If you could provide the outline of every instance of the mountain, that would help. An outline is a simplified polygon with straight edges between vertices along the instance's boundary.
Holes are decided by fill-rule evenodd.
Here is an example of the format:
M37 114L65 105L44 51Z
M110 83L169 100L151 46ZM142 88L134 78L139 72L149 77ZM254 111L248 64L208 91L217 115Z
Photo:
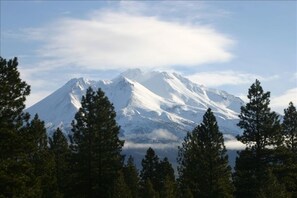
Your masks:
M236 125L238 122L238 115L240 108L244 103L241 99L223 91L214 89L210 89L192 82L179 74L155 71L151 72L144 72L138 69L133 69L124 72L114 79L107 81L93 81L82 78L78 78L70 80L63 86L50 95L26 110L32 115L37 113L45 122L50 135L56 127L61 127L66 134L71 133L71 122L81 105L80 101L86 90L90 85L95 90L101 88L105 93L114 106L117 114L117 121L121 128L121 136L125 141L125 149L142 148L150 146L163 149L177 147L183 139L188 131L190 131L201 122L206 109L210 107L216 116L220 129L223 132L226 139L232 139L241 132Z

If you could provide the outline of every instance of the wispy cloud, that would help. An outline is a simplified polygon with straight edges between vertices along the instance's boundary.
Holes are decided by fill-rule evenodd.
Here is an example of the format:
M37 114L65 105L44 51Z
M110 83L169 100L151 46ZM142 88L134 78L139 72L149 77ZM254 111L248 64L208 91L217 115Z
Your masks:
M250 84L254 82L256 78L257 79L261 81L267 81L275 79L279 78L278 77L277 75L266 77L254 74L235 71L228 70L230 71L225 71L205 72L198 73L191 75L187 77L192 80L194 82L207 86L212 87L216 87L226 85Z
M296 107L297 101L297 88L293 88L286 91L286 92L278 96L272 97L271 100L271 107L276 111L280 113L283 113L285 108L287 108L289 104L289 102L293 102Z
M24 30L26 37L32 39L41 41L43 44L38 53L45 60L56 60L64 65L68 65L94 69L113 69L137 67L149 68L164 67L179 65L190 66L196 66L201 64L228 61L232 58L232 54L229 50L234 42L229 38L209 26L190 23L186 23L182 24L177 21L169 21L161 19L157 16L152 16L142 15L143 11L133 11L126 12L127 8L124 12L117 12L109 10L94 12L86 19L68 18L64 18L43 27L35 28L28 28ZM142 4L136 8L144 10L146 7ZM56 68L60 66L53 64L50 68Z

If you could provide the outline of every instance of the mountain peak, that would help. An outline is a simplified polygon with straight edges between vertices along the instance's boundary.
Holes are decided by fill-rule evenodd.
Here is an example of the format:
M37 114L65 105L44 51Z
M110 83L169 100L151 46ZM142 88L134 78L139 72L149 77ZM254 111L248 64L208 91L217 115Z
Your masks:
M216 90L211 90L196 84L181 75L174 73L156 71L144 72L139 69L131 69L121 73L121 75L107 83L104 81L91 81L84 78L75 78L70 80L62 87L43 100L26 110L33 116L36 112L47 123L52 123L47 125L52 127L47 130L55 129L63 123L64 131L70 131L71 126L71 122L80 106L81 97L86 93L86 89L90 86L95 90L101 88L109 99L114 105L117 116L117 121L121 127L123 136L129 141L138 143L156 141L152 136L158 131L166 130L181 140L187 131L189 131L199 123L200 123L207 108L211 108L216 116L221 130L229 133L238 134L239 130L236 125L242 101L228 93Z

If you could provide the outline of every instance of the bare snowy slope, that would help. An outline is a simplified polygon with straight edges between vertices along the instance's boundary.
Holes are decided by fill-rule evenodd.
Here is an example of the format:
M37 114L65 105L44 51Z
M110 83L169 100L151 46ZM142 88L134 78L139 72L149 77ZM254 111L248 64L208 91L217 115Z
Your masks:
M36 113L47 123L49 133L57 127L63 128L65 133L69 133L71 126L70 124L75 114L80 107L80 101L89 86L93 87L95 91L100 87L105 93L114 105L117 115L117 121L121 127L121 134L126 141L125 147L135 148L144 144L157 144L165 147L177 144L183 139L187 131L192 130L195 126L201 122L203 115L208 107L212 109L217 118L221 131L228 135L234 136L239 133L239 128L235 125L238 121L238 113L243 102L242 100L223 91L208 88L198 85L183 77L175 73L157 72L143 72L140 70L136 69L126 71L116 78L110 81L90 81L82 78L76 79L72 79L59 89L27 110L32 115Z

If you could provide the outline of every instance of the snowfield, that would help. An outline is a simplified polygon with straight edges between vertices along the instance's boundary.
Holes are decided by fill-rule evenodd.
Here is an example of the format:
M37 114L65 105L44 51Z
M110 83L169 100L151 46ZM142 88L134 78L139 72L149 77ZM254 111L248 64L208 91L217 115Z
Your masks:
M71 123L75 114L81 106L80 100L90 85L95 90L101 88L105 93L114 106L117 114L117 121L121 128L121 138L126 140L125 148L144 148L149 146L157 148L166 148L177 147L182 141L188 131L190 131L202 121L202 117L207 109L211 108L217 119L220 129L224 134L227 148L236 148L242 146L234 139L235 135L239 134L240 130L236 125L238 122L238 115L240 108L244 103L241 99L220 90L210 89L192 82L190 80L175 73L159 72L155 71L151 72L143 72L139 69L135 69L124 72L116 78L108 81L93 81L82 78L73 79L69 81L63 86L50 95L26 110L32 115L38 113L39 117L45 121L49 135L59 126L67 136L71 131Z

